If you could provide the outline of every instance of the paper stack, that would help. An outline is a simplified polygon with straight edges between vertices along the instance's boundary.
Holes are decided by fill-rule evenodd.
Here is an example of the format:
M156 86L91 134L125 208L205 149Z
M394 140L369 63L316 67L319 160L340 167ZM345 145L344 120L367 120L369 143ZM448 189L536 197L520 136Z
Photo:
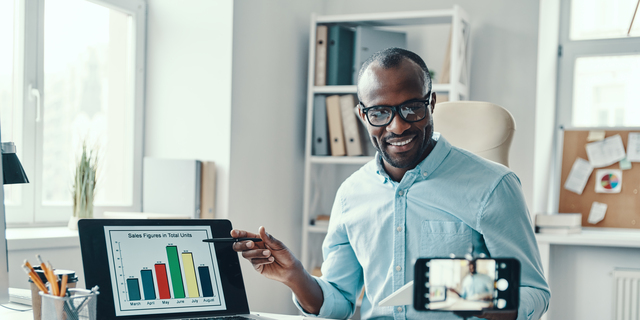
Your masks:
M582 228L582 213L562 213L560 214L536 214L535 225L536 233L547 234L573 234L580 233Z

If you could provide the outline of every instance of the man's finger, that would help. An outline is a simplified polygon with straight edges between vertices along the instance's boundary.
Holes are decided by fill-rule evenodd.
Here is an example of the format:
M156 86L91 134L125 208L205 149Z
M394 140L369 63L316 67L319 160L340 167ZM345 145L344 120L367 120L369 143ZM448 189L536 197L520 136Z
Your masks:
M271 256L271 252L268 250L260 249L256 249L258 250L252 250L244 251L242 252L242 256L247 259L258 259L267 258Z
M264 244L269 246L270 248L277 249L284 249L285 246L278 240L266 232L265 228L262 225L259 229L259 236L262 240Z
M249 238L257 238L261 237L257 234L256 234L242 230L233 229L230 233L231 237L236 238L246 237Z
M268 258L252 259L251 262L255 269L256 268L264 265L273 263L274 259L273 257L270 257Z

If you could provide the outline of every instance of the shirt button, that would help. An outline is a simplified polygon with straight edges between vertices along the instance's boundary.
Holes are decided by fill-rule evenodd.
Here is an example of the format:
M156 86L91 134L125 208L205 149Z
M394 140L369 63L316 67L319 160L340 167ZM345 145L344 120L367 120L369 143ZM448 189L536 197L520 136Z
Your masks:
M397 307L397 311L399 312L402 312L402 307Z
M401 189L398 193L401 197L404 193Z
M427 172L423 172L422 174L425 178L428 174Z
M402 269L401 266L397 265L399 266L396 266L396 270L399 271L403 270Z
M398 232L402 232L402 230L403 230L401 226L398 226L397 229Z

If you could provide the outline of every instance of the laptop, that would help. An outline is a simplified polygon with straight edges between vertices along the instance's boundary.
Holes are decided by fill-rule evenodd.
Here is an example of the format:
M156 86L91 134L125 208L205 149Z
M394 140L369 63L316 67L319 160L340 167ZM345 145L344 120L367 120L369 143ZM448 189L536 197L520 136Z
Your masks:
M98 286L100 294L97 300L97 318L122 320L147 319L267 319L250 313L238 255L232 248L232 243L204 243L204 239L229 237L232 226L229 220L145 220L85 219L79 221L78 226L84 271L87 288Z

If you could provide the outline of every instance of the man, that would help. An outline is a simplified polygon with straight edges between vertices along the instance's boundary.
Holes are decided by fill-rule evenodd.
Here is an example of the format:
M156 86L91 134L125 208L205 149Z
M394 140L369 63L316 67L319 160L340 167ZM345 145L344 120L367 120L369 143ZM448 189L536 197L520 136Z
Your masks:
M465 300L490 300L493 298L491 294L494 288L494 279L485 274L478 274L476 268L476 261L473 260L468 263L469 272L462 281L462 290L459 292L453 288L449 288Z
M410 306L378 307L380 301L413 279L413 269L416 258L423 257L463 256L470 253L499 257L515 257L522 265L521 300L519 312L506 315L511 319L537 319L546 311L550 294L543 274L533 230L518 178L507 168L452 146L433 129L432 113L436 102L436 94L431 91L431 81L427 67L420 57L406 49L390 48L375 54L364 63L358 76L358 112L367 129L373 144L378 151L376 159L365 165L345 181L338 190L332 210L328 233L323 244L322 278L311 277L285 245L271 236L261 227L258 234L235 230L230 233L234 237L261 237L263 242L255 243L246 241L234 244L234 248L250 261L258 272L290 287L294 294L294 301L305 314L328 318L348 318L354 313L356 300L363 285L366 289L360 312L363 318L425 319L458 319L455 315L445 312L419 313ZM489 319L496 314L484 314Z

